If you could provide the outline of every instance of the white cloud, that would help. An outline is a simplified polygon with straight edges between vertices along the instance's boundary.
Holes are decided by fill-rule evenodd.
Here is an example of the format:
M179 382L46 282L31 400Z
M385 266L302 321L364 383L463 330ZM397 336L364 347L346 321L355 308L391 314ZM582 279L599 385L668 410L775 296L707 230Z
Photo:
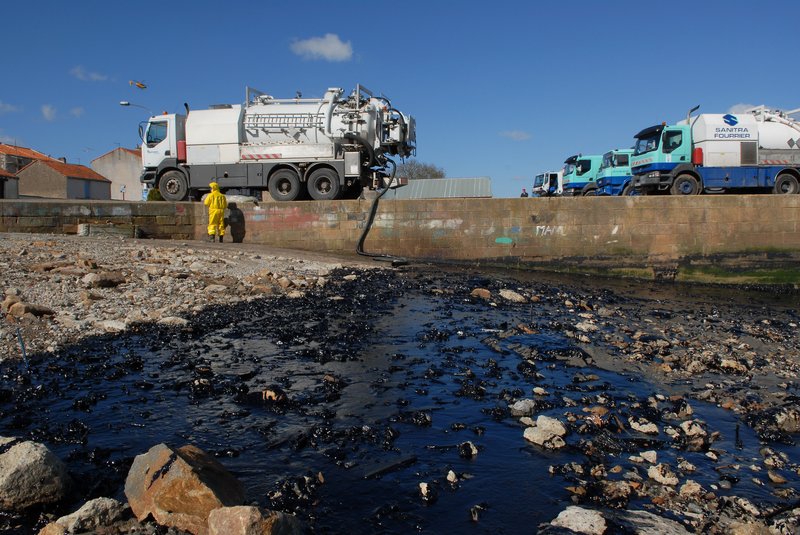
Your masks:
M83 107L73 107L70 111L69 113L74 117L78 118L82 116L83 115L85 111Z
M87 71L84 67L79 65L79 66L74 67L68 72L73 76L79 80L84 81L90 81L94 82L99 81L104 81L108 79L108 76L99 73Z
M353 54L352 46L350 41L342 42L338 35L329 33L322 37L315 37L304 40L296 41L291 44L291 48L292 52L305 59L313 60L320 59L328 61L346 61L351 59Z
M56 108L49 104L45 104L41 106L41 111L43 116L45 120L50 121L54 121L56 116Z
M0 101L0 114L15 112L21 111L20 110L20 108L16 106Z
M523 141L527 140L531 138L531 134L527 132L518 130L511 130L507 131L503 131L499 132L499 136L510 139L514 141Z
M14 137L4 134L1 130L0 132L0 143L11 144L16 144L16 140Z

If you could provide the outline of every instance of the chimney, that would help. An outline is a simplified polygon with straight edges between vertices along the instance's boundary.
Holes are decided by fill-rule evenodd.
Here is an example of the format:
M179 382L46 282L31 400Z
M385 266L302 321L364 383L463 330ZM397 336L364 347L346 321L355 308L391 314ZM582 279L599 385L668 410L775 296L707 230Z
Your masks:
M65 157L58 158L58 161L61 161L63 163L67 163L67 159L66 157Z

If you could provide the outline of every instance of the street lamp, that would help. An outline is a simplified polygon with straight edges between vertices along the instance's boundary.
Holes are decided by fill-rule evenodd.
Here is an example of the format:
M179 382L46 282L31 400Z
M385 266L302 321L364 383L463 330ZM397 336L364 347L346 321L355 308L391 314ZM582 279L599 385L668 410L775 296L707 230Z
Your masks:
M120 100L119 105L125 107L136 107L141 108L149 112L150 116L154 115L152 111L148 108L144 106L132 103L128 101L121 101Z

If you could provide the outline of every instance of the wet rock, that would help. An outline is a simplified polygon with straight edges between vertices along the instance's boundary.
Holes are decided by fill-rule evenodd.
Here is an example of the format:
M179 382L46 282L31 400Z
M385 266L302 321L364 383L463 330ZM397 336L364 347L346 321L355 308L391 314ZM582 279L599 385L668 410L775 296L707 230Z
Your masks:
M420 482L419 487L420 495L424 503L433 504L437 499L437 493L434 487L426 482Z
M767 471L768 477L771 482L778 485L782 485L787 483L787 479L772 469Z
M705 437L707 434L701 423L695 420L686 421L680 424L680 428L687 437Z
M0 456L0 508L18 510L34 506L58 502L65 497L72 483L65 466L45 445L30 441L20 441L14 438L0 437L0 447L5 450Z
M569 506L563 511L550 523L552 526L564 528L571 530L572 532L589 535L601 535L605 533L607 526L606 520L601 513L597 511L576 506Z
M692 480L688 480L679 488L679 496L686 498L697 498L704 492L702 486L696 482Z
M549 449L558 449L563 448L566 444L563 438L567 432L565 426L557 419L542 415L540 415L537 419L534 427L530 427L526 428L523 434L525 439L539 446Z
M640 418L633 417L629 417L628 422L632 429L641 433L651 435L659 435L659 430L658 426L654 423L650 421L645 418L639 417Z
M528 301L525 297L518 293L512 290L506 289L502 289L499 293L501 297L511 302L518 303L524 303Z
M472 297L476 297L482 299L487 300L491 299L491 292L487 289L481 288L477 288L472 290L470 294Z
M605 513L609 521L618 527L620 533L633 533L637 535L689 535L690 532L679 523L673 520L642 510L623 510L621 511L606 511Z
M511 415L516 417L525 416L530 416L536 408L536 402L531 399L523 399L517 401L509 406L509 408Z
M595 324L589 321L585 321L576 324L575 327L577 330L585 333L589 333L596 332L600 328Z
M242 485L219 463L197 447L189 445L174 450L164 444L159 444L150 449L147 453L136 456L125 483L125 493L133 512L140 521L151 515L159 524L187 531L199 535L208 534L207 520L211 511L220 507L240 505L245 500Z
M208 535L300 535L306 531L302 522L294 516L286 513L264 510L254 506L235 506L215 509L210 512L208 519Z
M679 481L677 477L666 464L662 463L650 467L647 473L649 478L661 484L671 486L677 485Z
M19 301L13 304L8 309L8 313L13 316L19 318L29 314L36 317L49 316L55 315L55 312L51 309L44 306Z
M794 434L800 432L800 410L794 407L790 407L779 410L774 417L775 423L778 429L787 433Z
M626 505L632 492L632 489L629 483L625 481L610 481L606 480L601 482L600 488L602 500L608 504L617 507L621 507Z
M110 498L97 498L87 502L74 513L62 517L46 526L40 531L39 535L59 535L102 531L98 528L107 527L126 517L129 510L127 505Z
M470 441L466 441L458 445L459 456L465 459L471 459L477 456L478 452L478 448Z
M643 452L639 454L644 460L651 464L656 464L656 460L658 459L658 453L652 450L648 450L650 451L643 451Z

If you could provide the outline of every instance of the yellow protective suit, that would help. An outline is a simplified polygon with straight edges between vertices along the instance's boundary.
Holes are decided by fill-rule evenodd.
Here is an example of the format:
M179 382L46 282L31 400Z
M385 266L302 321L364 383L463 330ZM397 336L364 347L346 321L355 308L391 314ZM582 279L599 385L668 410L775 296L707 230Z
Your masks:
M208 208L209 219L208 230L208 234L213 237L215 234L221 237L225 235L224 218L224 212L227 207L227 201L225 196L220 192L219 185L215 182L211 182L209 185L211 189L211 193L205 198L204 203Z

